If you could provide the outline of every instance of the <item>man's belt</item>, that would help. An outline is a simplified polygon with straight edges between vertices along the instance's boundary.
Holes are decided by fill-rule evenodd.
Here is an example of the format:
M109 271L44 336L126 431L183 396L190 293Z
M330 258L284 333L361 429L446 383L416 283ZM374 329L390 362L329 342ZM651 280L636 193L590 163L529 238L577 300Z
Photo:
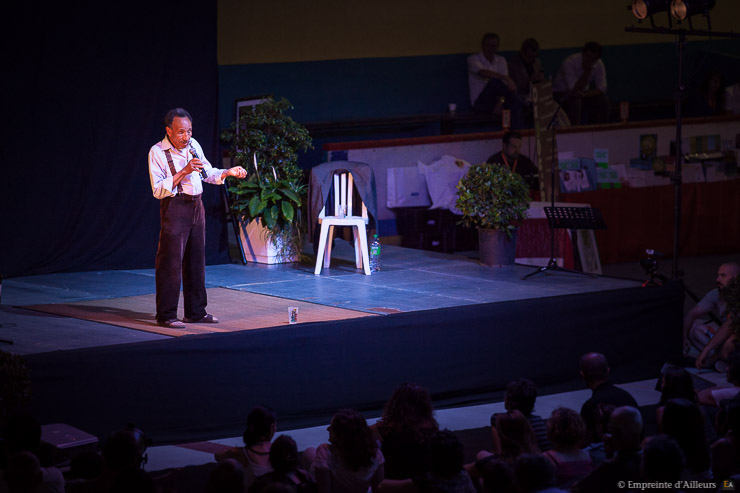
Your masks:
M191 195L183 193L179 193L172 197L171 198L180 200L193 201L200 200L202 194L195 195Z

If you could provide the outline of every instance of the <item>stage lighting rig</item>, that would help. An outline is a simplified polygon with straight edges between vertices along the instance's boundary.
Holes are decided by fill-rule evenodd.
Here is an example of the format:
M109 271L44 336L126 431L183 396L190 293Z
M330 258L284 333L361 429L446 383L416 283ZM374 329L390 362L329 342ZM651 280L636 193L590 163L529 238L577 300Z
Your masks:
M633 0L631 10L634 16L640 21L641 21L649 17L652 26L656 27L653 18L653 14L662 12L666 12L668 15L668 21L670 26L672 24L669 12L670 12L671 0Z
M716 0L672 0L670 7L671 15L679 21L689 18L694 15L699 14L704 14L709 20L709 11L716 5Z

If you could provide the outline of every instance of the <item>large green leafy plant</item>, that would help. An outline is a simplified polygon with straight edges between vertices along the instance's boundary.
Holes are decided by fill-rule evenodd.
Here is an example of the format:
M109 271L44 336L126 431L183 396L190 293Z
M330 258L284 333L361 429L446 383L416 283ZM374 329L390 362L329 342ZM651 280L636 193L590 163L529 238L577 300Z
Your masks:
M231 199L231 213L243 221L259 220L267 229L269 237L273 244L280 247L283 255L299 254L301 248L304 228L301 219L301 209L306 199L306 185L302 183L302 172L297 163L298 153L312 147L310 135L304 127L285 114L293 106L285 99L276 100L270 98L252 108L247 108L230 129L222 133L222 140L231 145L232 165L244 167L248 173L248 180L229 179L229 191Z
M528 187L522 177L503 165L483 163L471 166L468 172L457 185L458 195L456 206L463 213L462 225L498 230L506 233L510 237L526 217L530 201Z

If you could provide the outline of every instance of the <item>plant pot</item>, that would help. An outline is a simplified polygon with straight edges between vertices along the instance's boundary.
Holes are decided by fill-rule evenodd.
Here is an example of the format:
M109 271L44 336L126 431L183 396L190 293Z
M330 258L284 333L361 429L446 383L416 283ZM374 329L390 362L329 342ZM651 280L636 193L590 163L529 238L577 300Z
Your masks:
M489 266L508 266L514 264L516 255L516 241L517 231L513 232L510 238L505 232L492 229L478 228L480 261L482 265Z
M271 264L295 262L299 260L299 255L286 255L282 251L282 245L279 240L275 245L269 235L269 230L262 225L260 219L247 222L240 221L240 239L247 261L256 263Z

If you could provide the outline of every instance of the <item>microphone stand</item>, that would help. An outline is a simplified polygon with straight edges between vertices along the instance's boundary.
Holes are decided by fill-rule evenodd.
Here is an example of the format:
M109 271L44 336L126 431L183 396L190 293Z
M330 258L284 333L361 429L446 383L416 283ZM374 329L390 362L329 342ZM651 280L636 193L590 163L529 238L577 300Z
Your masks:
M559 101L550 121L545 130L550 130L552 143L551 148L550 182L551 186L550 193L551 210L555 208L555 178L556 158L555 151L557 118L562 107L570 98L573 92L572 89ZM550 229L550 242L551 252L550 258L546 266L541 267L534 271L520 278L526 280L535 275L541 273L545 273L548 271L565 272L579 274L597 278L597 275L565 268L559 266L555 257L555 229L548 219Z

